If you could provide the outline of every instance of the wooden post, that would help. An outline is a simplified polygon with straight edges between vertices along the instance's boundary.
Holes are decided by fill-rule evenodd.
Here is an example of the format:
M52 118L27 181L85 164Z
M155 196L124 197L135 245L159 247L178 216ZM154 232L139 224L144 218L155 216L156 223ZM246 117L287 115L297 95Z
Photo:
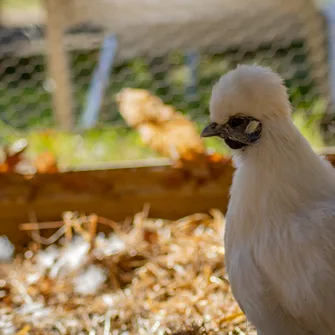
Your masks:
M0 28L2 24L3 23L4 9L4 0L0 0Z
M63 39L64 22L65 8L63 5L63 1L53 0L45 0L44 2L47 14L46 31L46 52L48 59L48 65L49 77L53 80L52 89L52 96L55 120L63 130L70 130L73 126L74 122L72 112L72 89L70 77L70 70L68 64L67 53L64 46Z

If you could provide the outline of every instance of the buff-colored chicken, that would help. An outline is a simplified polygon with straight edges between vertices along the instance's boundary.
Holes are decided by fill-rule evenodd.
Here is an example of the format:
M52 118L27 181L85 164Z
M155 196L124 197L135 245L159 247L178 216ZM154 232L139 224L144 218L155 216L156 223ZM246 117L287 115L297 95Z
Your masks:
M117 101L120 113L128 125L136 129L139 133L144 143L157 152L176 161L191 160L197 160L201 157L207 157L204 144L198 133L194 123L172 107L164 104L162 100L148 91L143 89L124 88L117 96Z

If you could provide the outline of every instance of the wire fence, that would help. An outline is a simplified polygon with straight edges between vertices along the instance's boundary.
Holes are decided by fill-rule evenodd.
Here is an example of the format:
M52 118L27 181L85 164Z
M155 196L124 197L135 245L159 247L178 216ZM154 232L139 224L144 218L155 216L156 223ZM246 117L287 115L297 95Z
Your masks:
M120 6L116 11L119 24L112 28L107 25L117 18L103 6L98 14L96 7L93 20L64 25L64 42L69 65L67 71L70 82L71 110L75 129L86 124L91 127L114 126L125 126L116 104L116 95L123 87L143 88L149 90L197 122L202 123L208 118L208 103L212 86L220 76L240 63L257 63L270 66L284 76L293 106L306 115L314 115L313 121L321 118L329 125L330 119L326 118L329 102L329 86L327 54L327 34L323 16L313 2L296 0L286 1L211 1L213 8L209 10L204 2L195 1L192 6L191 2L173 1L175 8L170 14L164 6L159 10L158 1L143 1L143 11L136 8L126 13L119 1L109 1ZM51 79L48 70L50 46L47 42L47 30L44 23L26 26L6 24L6 10L0 30L0 122L17 130L33 130L37 128L50 128L58 126L52 96L55 91L55 81ZM77 1L72 10L76 13L82 9L87 11L87 0ZM191 17L184 16L193 8L197 2L200 15ZM149 12L141 19L137 17L154 3L156 12ZM107 44L115 42L114 48Z

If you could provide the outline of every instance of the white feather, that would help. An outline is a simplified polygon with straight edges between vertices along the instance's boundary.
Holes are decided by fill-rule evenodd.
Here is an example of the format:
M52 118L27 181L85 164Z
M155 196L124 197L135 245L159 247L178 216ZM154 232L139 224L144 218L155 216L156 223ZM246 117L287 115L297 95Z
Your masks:
M251 134L255 132L260 123L260 122L254 120L250 122L246 128L246 132L247 134Z
M105 270L95 265L90 265L88 268L73 279L73 284L75 292L81 295L95 295L102 287L107 278Z
M211 105L211 119L215 122L224 122L233 114L246 114L257 118L262 124L262 134L259 142L245 149L234 152L234 161L237 168L233 181L227 217L225 237L226 265L233 293L240 306L261 335L335 335L335 171L328 162L315 154L309 144L294 125L290 117L291 112L285 88L280 77L269 70L256 66L240 66L223 77L213 90Z
M6 236L0 236L0 262L9 262L12 260L15 249L14 245L12 244Z

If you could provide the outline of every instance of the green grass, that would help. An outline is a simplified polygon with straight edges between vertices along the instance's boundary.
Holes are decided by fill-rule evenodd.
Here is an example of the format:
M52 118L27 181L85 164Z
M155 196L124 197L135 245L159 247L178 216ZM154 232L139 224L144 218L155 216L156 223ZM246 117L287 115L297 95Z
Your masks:
M18 9L33 8L40 7L41 5L41 0L3 0L3 6L6 8L13 8Z
M117 161L134 160L156 157L156 154L142 144L140 138L136 132L123 128L107 128L105 129L94 129L80 133L67 133L54 130L38 131L22 134L15 132L7 131L6 140L7 143L12 143L18 139L22 138L26 138L28 142L27 157L33 159L43 152L50 152L54 154L61 167L68 167L93 166L102 163Z
M326 144L320 131L320 122L322 117L323 117L326 106L326 102L319 99L310 110L309 116L304 109L299 109L294 113L293 118L294 122L301 132L305 137L311 144L313 148L318 149L322 148L326 146Z
M29 133L19 133L6 127L0 126L0 130L5 143L12 143L21 138L25 138L28 142L27 157L33 159L43 152L50 152L54 154L60 166L64 168L92 166L103 163L109 163L119 161L124 161L155 158L160 157L149 148L143 144L137 132L126 128L113 128L93 129L80 133L69 133L53 130L41 131L37 131ZM206 143L208 150L228 154L229 152L226 146L218 139L207 139Z
M143 145L137 133L121 127L105 127L106 123L110 125L120 124L121 117L117 110L114 97L123 87L145 88L157 94L167 103L198 121L208 118L208 107L212 86L231 65L227 54L203 54L198 69L198 87L195 102L184 92L188 79L188 71L184 63L184 55L177 51L170 53L166 59L160 60L161 74L151 67L150 59L136 58L128 62L114 66L110 82L105 95L106 99L101 109L100 120L104 127L83 132L70 134L54 130L47 133L35 130L43 128L53 128L53 119L50 92L46 91L43 84L46 78L44 58L40 56L25 58L8 58L0 59L0 65L6 69L0 77L0 116L6 123L0 123L0 146L6 143L10 143L22 137L26 138L29 144L28 155L32 158L45 151L54 153L61 166L66 167L94 165L99 163L150 158L157 157L155 153ZM308 81L308 70L298 72L286 83L290 90L292 104L299 109L292 115L295 122L303 134L315 148L325 147L319 128L319 123L326 106L312 93L314 83ZM88 86L98 55L98 49L87 52L70 52L70 58L74 89L75 112L78 117L85 106ZM290 52L298 53L302 58L294 62L305 63L304 45L300 43L289 47L276 56L269 59L262 58L261 64L281 64L283 58ZM205 141L208 150L228 154L229 150L220 139L210 138ZM5 4L11 6L31 6L38 4L39 0L5 0ZM253 54L248 56L252 62L256 59ZM301 79L309 85L302 86ZM312 116L306 116L309 109ZM198 123L199 133L202 124ZM8 126L9 122L15 129Z
M36 131L25 133L20 133L4 124L0 124L0 131L2 139L5 143L13 143L14 141L23 137L27 139L28 143L27 156L33 160L39 154L45 152L50 152L54 154L61 167L66 168L92 166L102 163L153 158L159 157L158 155L143 144L139 136L136 131L120 127L113 127L98 129L92 129L84 132L70 133L61 132L56 130ZM295 123L314 148L319 148L325 145L319 130L319 121L324 105L320 100L314 107L313 112L311 117L306 117L306 112L303 110L299 110L294 113L293 118ZM206 146L209 151L225 154L229 154L230 152L227 146L218 138L208 138L205 142ZM197 124L199 132L205 124Z

